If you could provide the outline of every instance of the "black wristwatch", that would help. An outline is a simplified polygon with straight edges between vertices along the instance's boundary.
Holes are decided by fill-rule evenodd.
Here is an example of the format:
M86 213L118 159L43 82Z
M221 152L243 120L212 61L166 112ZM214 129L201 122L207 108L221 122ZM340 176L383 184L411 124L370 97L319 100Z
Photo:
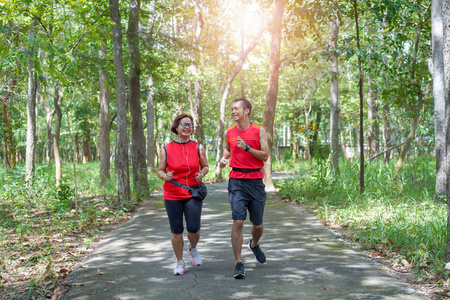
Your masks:
M246 149L245 147L244 151L247 152L251 149L250 145L246 144Z

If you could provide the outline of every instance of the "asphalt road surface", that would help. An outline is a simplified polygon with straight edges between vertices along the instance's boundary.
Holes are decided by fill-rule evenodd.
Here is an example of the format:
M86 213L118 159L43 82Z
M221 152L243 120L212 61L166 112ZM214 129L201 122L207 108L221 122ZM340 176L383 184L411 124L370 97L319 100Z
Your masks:
M203 259L203 265L194 268L187 252L188 243L185 233L185 251L186 271L183 276L174 276L172 272L176 264L176 259L171 246L169 225L161 193L155 195L140 208L132 219L107 235L87 259L67 278L72 286L62 299L109 299L113 300L138 299L328 299L430 299L417 293L409 286L393 277L389 270L362 254L346 246L314 217L303 209L290 204L274 200L268 195L264 219L264 234L259 244L267 256L267 262L260 265L246 245L251 237L251 225L248 220L244 227L243 259L246 267L246 277L242 280L233 279L234 261L230 240L230 231L232 223L227 193L227 182L208 185L208 196L203 203L201 238L197 248Z

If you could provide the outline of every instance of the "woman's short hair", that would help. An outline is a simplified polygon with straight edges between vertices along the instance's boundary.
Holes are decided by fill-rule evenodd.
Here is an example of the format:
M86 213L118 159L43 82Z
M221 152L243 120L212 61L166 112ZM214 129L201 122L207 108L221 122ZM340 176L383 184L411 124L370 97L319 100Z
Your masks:
M243 98L237 98L239 99L235 99L234 102L238 102L240 101L242 103L244 110L247 109L249 109L249 116L250 114L252 109L252 105L247 99Z
M174 119L171 128L171 132L178 134L177 127L178 127L180 123L182 118L188 117L192 122L192 123L194 122L193 117L187 114L178 114Z

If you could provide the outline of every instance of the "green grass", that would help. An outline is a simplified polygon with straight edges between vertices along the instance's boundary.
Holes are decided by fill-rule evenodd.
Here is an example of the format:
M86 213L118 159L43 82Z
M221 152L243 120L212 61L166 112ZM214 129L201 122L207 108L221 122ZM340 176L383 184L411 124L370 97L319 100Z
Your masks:
M315 161L312 170L308 169L298 172L299 176L295 179L286 180L276 183L281 197L306 205L322 219L328 223L340 225L348 229L350 238L364 248L374 250L398 261L405 259L414 266L414 270L417 275L431 279L446 277L445 264L446 242L447 238L446 229L447 208L445 203L435 201L434 197L435 183L435 162L433 157L419 159L414 166L412 161L407 162L399 174L393 174L394 165L387 169L381 162L367 163L365 167L365 192L361 196L359 192L359 166L355 165L352 169L347 163L340 163L340 173L337 178L333 178L329 173L326 161Z
M34 184L30 186L24 179L24 166L20 165L13 169L5 169L0 167L0 210L0 273L3 284L0 284L0 292L22 291L26 288L27 293L39 291L37 284L44 280L63 278L74 265L75 260L85 255L79 247L88 247L98 236L104 230L131 217L131 212L139 202L134 193L131 178L132 198L126 203L118 204L116 198L117 191L115 175L103 187L99 185L99 162L77 165L77 196L78 208L75 204L75 189L72 164L64 164L62 169L63 179L60 185L56 186L54 165L37 165ZM149 178L150 193L162 187L162 182L155 173L150 173ZM25 287L20 284L29 282L29 286Z

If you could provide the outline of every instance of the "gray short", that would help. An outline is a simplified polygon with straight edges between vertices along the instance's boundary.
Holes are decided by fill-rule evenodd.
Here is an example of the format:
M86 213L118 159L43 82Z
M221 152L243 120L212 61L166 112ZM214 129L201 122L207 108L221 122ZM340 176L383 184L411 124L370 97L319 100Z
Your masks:
M255 225L262 225L263 221L263 217L266 198L265 186L262 179L240 179L230 178L228 183L229 201L232 213L232 220L246 220L247 210L249 211L250 221Z

